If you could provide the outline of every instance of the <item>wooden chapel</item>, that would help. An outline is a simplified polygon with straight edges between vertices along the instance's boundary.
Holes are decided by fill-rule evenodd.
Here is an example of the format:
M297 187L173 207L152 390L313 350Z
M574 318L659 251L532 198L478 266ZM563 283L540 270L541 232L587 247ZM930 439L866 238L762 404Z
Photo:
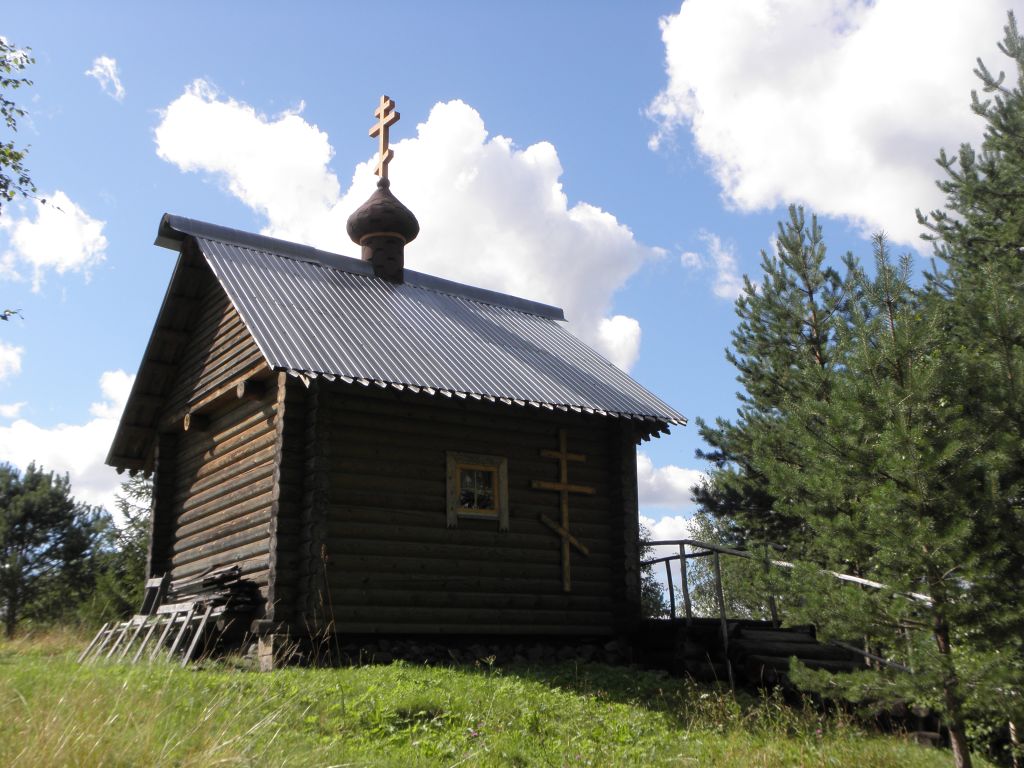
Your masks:
M392 100L382 97L372 135L380 140L377 190L348 220L348 233L362 251L359 259L172 215L163 215L155 243L178 252L178 260L106 462L118 468L154 473L154 497L148 574L183 579L223 565L235 565L259 588L262 602L251 628L268 643L325 631L343 634L601 636L626 631L640 618L636 445L686 419L566 330L561 309L415 272L404 266L404 248L418 234L419 222L390 191L388 129L399 118Z

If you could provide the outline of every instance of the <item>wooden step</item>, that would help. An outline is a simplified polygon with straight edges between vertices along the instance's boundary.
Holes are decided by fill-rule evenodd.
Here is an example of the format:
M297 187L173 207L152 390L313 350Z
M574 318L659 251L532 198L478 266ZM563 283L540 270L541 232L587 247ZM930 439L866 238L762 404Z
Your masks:
M832 672L848 672L860 670L865 668L863 662L847 660L813 659L800 659L809 669L822 669ZM758 655L749 655L744 662L746 669L755 669L759 667L771 668L781 672L788 671L791 657Z
M730 643L730 654L734 656L758 656L787 658L791 656L795 656L803 660L819 660L852 661L859 660L858 656L847 650L833 646L816 643L794 642L765 642L755 641L744 638Z
M818 642L811 632L801 629L774 629L760 630L742 629L737 634L736 641L742 641L772 643L817 644Z

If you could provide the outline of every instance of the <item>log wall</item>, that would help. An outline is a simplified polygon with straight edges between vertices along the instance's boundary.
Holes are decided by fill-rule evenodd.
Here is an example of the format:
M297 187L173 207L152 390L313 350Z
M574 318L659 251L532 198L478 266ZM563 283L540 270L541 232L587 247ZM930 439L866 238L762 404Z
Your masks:
M627 539L636 528L635 483L635 446L613 419L546 412L488 404L370 390L339 384L320 386L315 419L319 508L307 509L312 531L320 537L324 579L315 586L328 596L320 605L339 631L368 632L551 634L607 634L619 628L640 594L627 562L637 556ZM497 521L460 518L457 529L446 528L446 451L500 455L509 461L510 531L499 533ZM591 550L588 558L573 548L571 558L572 592L563 592L560 538L539 520L542 514L559 521L559 493L532 488L533 480L559 481L559 462L541 456L541 449L558 450L558 428L567 428L569 452L586 454L586 463L569 463L569 482L594 487L594 496L570 494L570 532ZM631 492L628 465L633 465Z
M170 569L173 580L194 575L212 567L238 564L269 598L272 538L277 532L272 522L280 492L277 456L280 449L283 407L278 398L277 379L267 381L260 398L236 398L233 384L260 366L263 359L232 306L211 275L207 290L203 293L194 325L178 366L178 373L161 418L169 431L161 437L150 571ZM189 430L183 432L179 414L191 410L196 415Z

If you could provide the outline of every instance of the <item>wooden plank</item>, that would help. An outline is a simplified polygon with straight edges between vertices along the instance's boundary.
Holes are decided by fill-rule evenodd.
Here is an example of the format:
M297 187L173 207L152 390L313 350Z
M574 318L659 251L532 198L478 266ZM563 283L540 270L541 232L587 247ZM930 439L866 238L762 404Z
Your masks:
M190 606L184 618L181 622L181 627L167 655L167 661L172 659L188 629L190 623L195 612L195 605L193 602Z
M215 554L199 560L183 564L175 564L172 574L175 579L198 575L211 566L232 565L238 565L242 570L241 576L256 583L262 587L266 585L267 575L267 551L265 544Z
M164 619L165 623L164 628L160 636L149 657L150 662L154 659L163 646L174 624L176 619L180 614L177 612L170 612L165 615Z
M204 631L208 621L214 608L212 603L208 603L202 618L194 632L190 643L184 654L181 666L185 667L192 659L199 641Z
M100 638L108 629L110 622L106 622L97 633L92 640L82 652L77 659L77 663L81 664L86 659L90 652L96 645Z
M146 646L154 633L155 629L159 626L162 621L162 617L158 615L154 615L151 622L149 624L149 628L146 634L136 652L132 660L132 663L137 663L141 657Z
M128 650L136 640L147 622L148 616L144 615L135 615L130 623L135 624L135 630L130 639L125 643L119 656L119 659L123 659L126 655Z

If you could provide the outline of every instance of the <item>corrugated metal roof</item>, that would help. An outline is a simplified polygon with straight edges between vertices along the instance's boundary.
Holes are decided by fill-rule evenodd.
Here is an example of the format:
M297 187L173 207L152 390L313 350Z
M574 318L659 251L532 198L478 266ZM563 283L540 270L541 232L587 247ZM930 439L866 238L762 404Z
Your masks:
M272 368L309 378L321 376L435 393L683 424L687 419L576 338L559 322L564 316L557 308L463 285L406 270L404 283L397 284L375 277L368 263L302 246L177 217L164 216L157 243L176 247L185 234L192 236Z

